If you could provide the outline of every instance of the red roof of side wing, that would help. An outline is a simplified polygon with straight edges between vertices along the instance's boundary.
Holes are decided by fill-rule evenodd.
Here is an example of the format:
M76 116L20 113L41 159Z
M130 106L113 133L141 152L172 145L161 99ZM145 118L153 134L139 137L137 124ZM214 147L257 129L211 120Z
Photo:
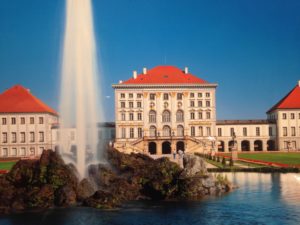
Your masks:
M300 86L298 85L293 89L282 99L269 110L268 113L277 109L300 109Z
M176 67L172 66L158 66L154 68L147 71L147 74L139 74L136 79L132 78L128 80L123 82L123 84L207 84L208 82L193 75L189 73L185 74L182 70Z
M40 100L31 94L29 90L26 89L20 85L16 85L11 88L0 94L0 113L48 113L56 115L58 115L57 112L45 104Z

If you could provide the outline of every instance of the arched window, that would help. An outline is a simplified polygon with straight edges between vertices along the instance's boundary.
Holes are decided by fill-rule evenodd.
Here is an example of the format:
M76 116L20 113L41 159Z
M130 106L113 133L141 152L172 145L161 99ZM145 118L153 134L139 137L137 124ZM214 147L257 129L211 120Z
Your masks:
M183 122L184 120L184 112L182 110L178 110L176 113L176 121L179 122Z
M162 118L162 122L171 122L171 115L169 111L168 110L164 110L166 111L163 111Z
M163 129L163 136L167 137L171 136L171 128L168 126L164 126Z
M154 126L150 126L149 132L149 136L151 137L155 137L156 135L156 127Z
M180 137L184 136L184 127L182 125L178 125L177 128L177 136L181 136Z
M195 136L195 127L193 125L191 128L191 136Z
M153 110L152 109L149 113L149 123L156 123L156 112Z

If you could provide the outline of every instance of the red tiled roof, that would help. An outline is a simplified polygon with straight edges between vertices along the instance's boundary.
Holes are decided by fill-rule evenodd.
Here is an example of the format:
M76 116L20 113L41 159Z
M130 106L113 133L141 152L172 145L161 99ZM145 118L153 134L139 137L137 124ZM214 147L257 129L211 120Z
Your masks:
M282 99L269 110L268 113L273 111L277 109L300 109L300 86L298 85L293 89Z
M190 73L186 74L180 69L176 67L172 66L158 66L154 68L147 71L147 74L139 74L135 80L133 77L128 80L123 82L123 84L207 84L208 82L195 76L191 74Z
M56 111L52 109L30 93L31 92L20 85L16 85L11 88L0 94L0 113L52 113L50 114L58 115Z

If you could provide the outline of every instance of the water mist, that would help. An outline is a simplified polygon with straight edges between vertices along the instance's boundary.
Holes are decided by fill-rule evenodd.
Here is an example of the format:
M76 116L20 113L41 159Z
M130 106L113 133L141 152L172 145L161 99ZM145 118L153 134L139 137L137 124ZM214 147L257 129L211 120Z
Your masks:
M91 0L66 0L66 16L64 40L61 79L60 110L60 149L61 153L66 160L69 155L68 160L72 159L77 168L82 179L86 174L87 165L93 161L97 161L97 155L101 155L97 149L98 144L97 131L97 122L101 120L100 115L99 98L97 84L98 69L97 62L96 46L93 22L93 17ZM76 150L71 155L70 137L70 128L74 127L76 132Z

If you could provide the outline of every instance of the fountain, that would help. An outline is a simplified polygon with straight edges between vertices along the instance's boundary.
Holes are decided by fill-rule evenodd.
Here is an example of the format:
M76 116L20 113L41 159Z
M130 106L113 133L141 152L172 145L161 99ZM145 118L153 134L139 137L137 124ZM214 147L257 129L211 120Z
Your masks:
M93 22L93 17L91 0L66 0L66 16L64 40L61 79L60 108L59 107L60 117L60 152L67 162L72 159L77 168L81 178L85 177L86 173L87 165L93 161L97 161L97 156L101 155L97 150L98 141L97 134L97 123L100 119L101 114L100 112L97 82L98 69L97 62L96 46ZM76 151L74 151L72 157L66 157L71 155L69 132L73 126L76 134Z

